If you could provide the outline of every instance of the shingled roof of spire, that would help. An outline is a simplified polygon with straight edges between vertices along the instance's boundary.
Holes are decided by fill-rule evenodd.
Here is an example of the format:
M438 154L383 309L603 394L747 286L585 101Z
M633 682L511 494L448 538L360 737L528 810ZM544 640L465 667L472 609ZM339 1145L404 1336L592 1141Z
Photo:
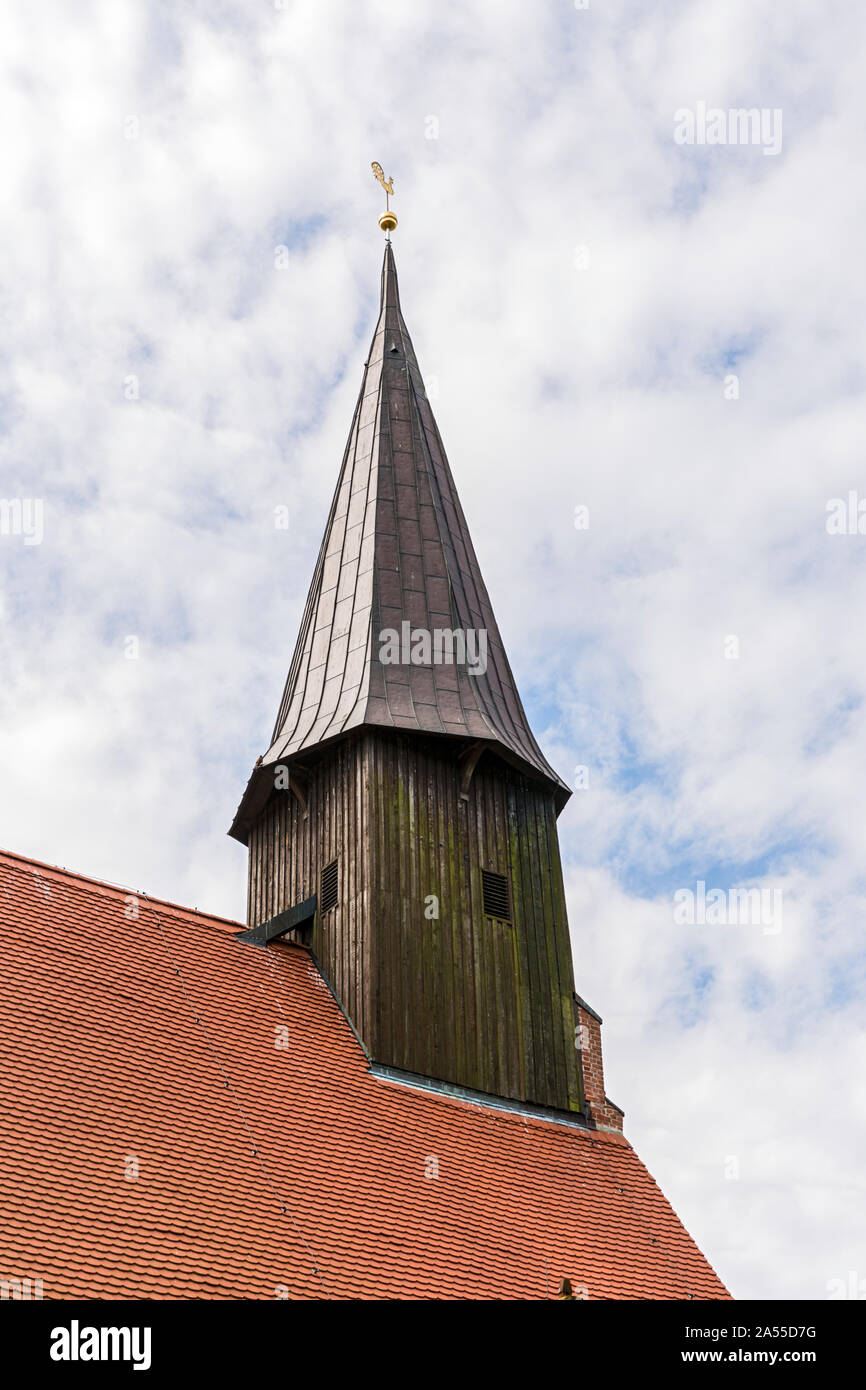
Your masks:
M269 767L365 724L482 741L553 784L560 806L571 793L544 757L532 733L516 687L401 309L393 252L389 243L384 254L380 312L336 488L269 750L253 780L266 778ZM382 664L379 635L386 630L400 631L405 621L415 630L487 633L486 672L471 675L467 664ZM247 821L243 801L233 834Z
M9 854L0 854L0 990L5 1018L0 1077L4 1161L0 1168L0 1277L42 1279L44 1298L67 1299L546 1299L568 1278L591 1299L723 1299L728 1294L623 1136L485 1106L387 1081L373 1073L348 1023L305 948L278 942L263 950L237 941L241 926Z

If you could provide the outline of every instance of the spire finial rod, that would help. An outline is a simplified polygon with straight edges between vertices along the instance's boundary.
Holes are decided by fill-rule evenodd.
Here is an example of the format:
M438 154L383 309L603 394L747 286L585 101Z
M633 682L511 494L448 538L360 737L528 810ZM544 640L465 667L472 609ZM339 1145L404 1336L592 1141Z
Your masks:
M386 196L386 211L379 219L379 225L386 235L386 239L390 242L390 233L397 227L397 219L395 215L390 209L390 196L394 194L393 178L386 179L381 165L374 160L371 165L374 176L384 189Z

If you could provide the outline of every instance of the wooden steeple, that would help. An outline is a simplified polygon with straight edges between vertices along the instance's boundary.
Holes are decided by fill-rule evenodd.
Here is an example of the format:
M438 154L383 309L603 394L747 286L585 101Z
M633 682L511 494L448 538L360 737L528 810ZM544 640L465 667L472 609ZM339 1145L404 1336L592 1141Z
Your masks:
M253 773L229 833L250 846L249 922L257 928L278 918L309 944L374 1063L470 1089L571 1111L582 1109L572 967L555 818L570 793L540 751L521 704L401 309L391 241L385 249L379 317L271 743Z

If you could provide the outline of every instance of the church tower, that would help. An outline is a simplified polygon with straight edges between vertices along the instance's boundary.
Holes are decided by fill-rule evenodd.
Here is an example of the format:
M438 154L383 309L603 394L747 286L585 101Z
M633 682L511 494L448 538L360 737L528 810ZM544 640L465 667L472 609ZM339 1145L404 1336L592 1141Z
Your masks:
M574 983L556 819L570 794L537 745L519 697L404 319L390 240L382 269L380 313L269 749L257 763L229 833L249 847L248 940L263 945L281 935L308 944L374 1066L501 1098L587 1116L586 1019Z

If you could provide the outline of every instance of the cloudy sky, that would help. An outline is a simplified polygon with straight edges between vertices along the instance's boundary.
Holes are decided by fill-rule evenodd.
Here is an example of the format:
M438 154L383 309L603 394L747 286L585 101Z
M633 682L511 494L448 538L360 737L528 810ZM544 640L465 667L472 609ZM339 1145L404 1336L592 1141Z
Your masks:
M382 242L371 158L395 178L402 301L517 680L543 749L576 791L560 820L579 991L603 1016L608 1094L626 1109L626 1133L735 1296L819 1299L866 1281L864 950L866 787L865 535L857 532L857 502L866 495L862 421L864 289L864 14L844 0L588 0L412 0L189 0L11 3L0 9L1 234L0 499L42 500L41 537L35 510L0 512L0 842L5 848L231 917L245 913L245 850L224 834L276 711L376 316ZM678 922L674 894L763 887L772 921ZM712 111L763 110L765 127L721 145ZM289 530L274 527L275 507L289 507Z

